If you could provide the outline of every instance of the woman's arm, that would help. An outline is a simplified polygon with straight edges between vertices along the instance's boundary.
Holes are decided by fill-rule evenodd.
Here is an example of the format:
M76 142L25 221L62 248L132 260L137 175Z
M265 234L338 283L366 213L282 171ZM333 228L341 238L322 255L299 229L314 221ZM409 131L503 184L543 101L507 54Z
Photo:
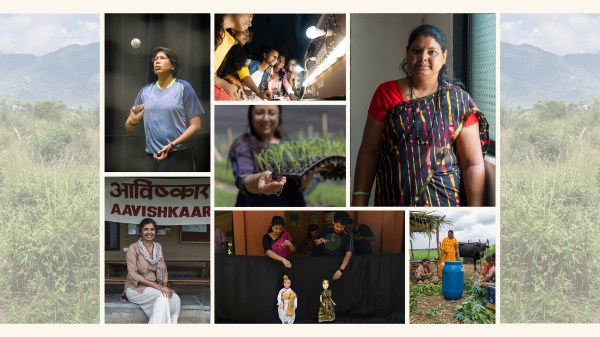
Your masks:
M241 100L243 96L243 92L242 88L235 84L231 83L226 80L215 75L214 77L215 83L215 84L221 88L228 94L233 98L236 100Z
M132 133L137 125L142 120L144 112L144 104L139 104L141 105L134 106L130 109L130 113L127 118L125 122L125 127L126 133Z
M485 171L483 155L481 149L479 134L479 124L475 123L462 129L459 136L456 141L456 147L459 160L459 164L461 169L461 177L466 193L468 206L482 206L484 199L485 175Z
M267 250L265 253L267 256L274 260L282 262L286 268L291 268L292 266L292 264L288 260L281 256L271 250Z
M379 122L368 115L365 125L361 145L358 153L354 177L354 192L370 193L375 176L377 165L377 161L382 142L381 137L384 128L384 124ZM370 195L365 195L357 196L352 195L352 206L368 206Z
M268 91L262 92L259 90L251 76L247 76L242 79L242 83L248 87L253 92L259 97L264 100L269 100L272 96L272 95L271 91Z
M130 247L126 255L126 260L128 273L128 277L130 277L135 280L139 284L141 284L147 287L151 287L156 289L160 291L168 297L171 297L175 292L169 288L147 279L145 277L138 273L137 260L137 251L133 248ZM167 279L165 274L165 284Z
M158 153L154 155L154 158L159 161L165 159L170 151L179 144L183 143L187 141L191 138L200 130L201 126L201 121L199 116L195 116L189 120L189 124L187 129L178 137L169 144L165 145Z

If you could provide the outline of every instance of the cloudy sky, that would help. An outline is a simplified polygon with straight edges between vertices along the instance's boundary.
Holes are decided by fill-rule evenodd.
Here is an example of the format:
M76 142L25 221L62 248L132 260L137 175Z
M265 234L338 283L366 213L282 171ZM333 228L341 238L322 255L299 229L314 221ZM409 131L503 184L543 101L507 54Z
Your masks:
M443 211L435 212L436 215L444 215L453 220L453 224L451 228L454 232L455 237L461 242L466 242L471 239L471 242L480 240L485 241L489 239L491 245L496 242L496 214L495 210L483 211L461 210L455 211ZM412 244L414 249L426 249L428 246L428 237L425 235L420 235L416 234L412 239ZM440 241L447 236L447 229L440 233ZM431 247L435 248L436 244L434 235L431 242Z
M566 54L575 53L593 53L600 52L600 14L501 14L501 33L500 38L502 42L508 42L514 44L530 44L544 50L561 56Z
M0 15L0 54L7 54L12 53L33 54L37 56L46 54L57 50L68 45L75 44L84 45L99 42L99 15L80 15L56 14L54 15Z

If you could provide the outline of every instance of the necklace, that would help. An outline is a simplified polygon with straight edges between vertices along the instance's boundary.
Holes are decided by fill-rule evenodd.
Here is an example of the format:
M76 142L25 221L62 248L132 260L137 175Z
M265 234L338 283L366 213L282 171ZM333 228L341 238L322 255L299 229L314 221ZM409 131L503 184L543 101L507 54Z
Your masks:
M421 97L417 97L414 93L412 79L412 75L409 78L409 83L410 93L411 99L416 100L415 105L415 112L412 117L413 119L413 126L415 129L416 134L419 144L429 144L429 140L432 136L433 132L433 128L436 120L435 115L429 127L429 134L426 134L425 127L427 126L427 122L425 116L423 116L423 111L420 106L422 98L429 95L426 95ZM423 123L423 138L417 127L416 115L418 114L420 118L424 120ZM428 108L426 101L427 100L423 100L423 103L425 103L425 107ZM437 92L437 86L436 89Z

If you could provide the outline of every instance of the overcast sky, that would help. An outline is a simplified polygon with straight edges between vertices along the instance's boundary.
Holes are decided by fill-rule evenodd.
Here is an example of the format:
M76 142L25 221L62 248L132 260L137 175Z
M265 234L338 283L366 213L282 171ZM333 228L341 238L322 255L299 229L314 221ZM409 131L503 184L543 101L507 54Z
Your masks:
M577 53L595 53L600 51L600 14L501 14L501 33L500 38L502 42L507 42L518 45L524 43L533 45L544 50L561 56L566 54Z
M483 211L461 210L455 211L442 211L434 212L435 215L444 215L453 220L453 224L451 228L454 232L455 237L461 242L466 242L471 240L471 242L480 240L484 242L489 239L491 245L496 242L496 214L495 210ZM414 249L426 249L428 246L428 236L416 234L412 239L412 244ZM440 241L447 236L447 230L440 231ZM431 248L436 248L435 233L431 242Z
M23 54L33 54L37 56L43 55L55 51L68 45L74 44L85 45L99 42L99 15L83 15L56 14L52 15L0 15L0 54L18 53Z

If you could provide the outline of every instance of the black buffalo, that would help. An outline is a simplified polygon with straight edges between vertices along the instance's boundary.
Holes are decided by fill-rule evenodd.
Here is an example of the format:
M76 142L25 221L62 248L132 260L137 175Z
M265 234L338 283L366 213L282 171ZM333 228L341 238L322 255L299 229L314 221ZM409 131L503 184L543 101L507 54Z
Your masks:
M489 246L489 239L486 243L480 242L468 242L470 243L459 242L459 247L460 257L465 258L473 258L474 269L476 272L476 266L477 260L484 258L486 250Z

